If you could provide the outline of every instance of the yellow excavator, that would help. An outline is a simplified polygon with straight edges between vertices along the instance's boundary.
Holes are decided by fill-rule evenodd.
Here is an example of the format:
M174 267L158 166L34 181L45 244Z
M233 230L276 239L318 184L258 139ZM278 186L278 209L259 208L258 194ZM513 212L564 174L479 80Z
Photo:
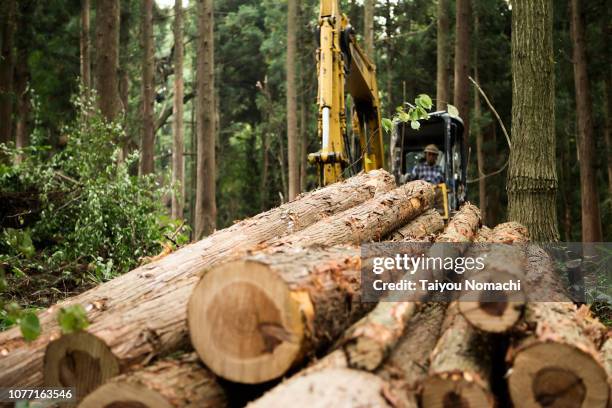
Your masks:
M351 172L357 168L362 168L367 171L384 167L384 155L380 105L374 64L357 44L353 29L346 16L339 11L337 0L321 0L320 5L317 63L318 75L318 132L321 142L321 150L308 156L309 162L318 166L319 185L327 185L343 179L347 171ZM346 107L345 86L352 97L352 127L355 137L359 139L359 146L353 146L348 137Z
M308 161L317 166L320 185L327 185L351 176L361 170L368 172L385 166L380 102L376 78L376 69L374 64L357 43L354 31L346 16L339 11L338 0L321 0L318 24L317 68L318 72L318 134L321 145L320 151L308 154ZM438 197L436 207L446 220L466 200L466 154L463 142L463 123L460 118L442 111L429 114L429 119L419 121L421 127L417 132L406 123L394 122L391 140L391 170L399 184L408 180L412 166L421 161L422 147L434 143L440 150L438 163L443 169L444 181L436 187ZM352 96L351 122L352 136L348 133L345 90Z

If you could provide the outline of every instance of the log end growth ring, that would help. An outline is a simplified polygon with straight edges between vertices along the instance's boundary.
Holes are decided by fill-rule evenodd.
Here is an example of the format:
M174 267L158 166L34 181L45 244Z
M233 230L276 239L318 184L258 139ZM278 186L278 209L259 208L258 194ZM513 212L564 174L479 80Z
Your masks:
M302 315L311 311L312 307L308 296L296 297L282 279L264 264L250 260L240 260L219 265L208 272L193 290L188 307L188 324L193 347L207 366L220 376L232 381L244 383L259 383L280 377L289 369L300 353L305 330Z
M71 334L67 334L49 343L45 351L43 372L45 385L53 387L75 387L78 399L86 395L110 378L119 374L119 362L105 343L97 337L87 332L77 332Z
M466 373L458 373L443 373L439 375L433 376L426 380L423 386L421 396L422 407L449 408L475 408L494 407L494 402L491 396L473 377Z
M587 353L565 344L555 343L538 343L517 353L509 379L509 387L513 401L523 401L525 407L606 407L609 395L607 376L602 367Z
M113 382L110 382L100 387L84 399L79 406L81 408L174 408L168 401L156 392L138 384L134 384Z

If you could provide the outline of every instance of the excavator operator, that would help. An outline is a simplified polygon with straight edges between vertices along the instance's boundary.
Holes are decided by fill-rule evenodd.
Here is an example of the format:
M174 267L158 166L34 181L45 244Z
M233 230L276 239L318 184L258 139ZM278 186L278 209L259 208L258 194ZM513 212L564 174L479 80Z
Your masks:
M439 154L439 150L435 144L430 144L425 147L424 152L425 158L424 162L419 163L415 165L411 173L411 180L423 180L436 185L444 182L444 178L442 168L437 163L437 159Z

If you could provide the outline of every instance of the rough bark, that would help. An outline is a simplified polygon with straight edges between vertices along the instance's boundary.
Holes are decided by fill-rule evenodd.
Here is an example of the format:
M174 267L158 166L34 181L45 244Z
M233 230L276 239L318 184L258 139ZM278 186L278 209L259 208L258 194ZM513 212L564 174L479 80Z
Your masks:
M90 26L90 0L82 0L81 3L80 52L80 67L81 83L86 96L91 86L91 69L90 46L90 40L89 36Z
M172 180L173 184L177 190L173 195L172 200L172 218L178 219L183 217L185 197L184 156L184 131L183 124L184 104L183 100L184 94L183 71L184 50L183 41L183 11L182 0L175 0L174 13L174 89L173 110L174 114L173 127L173 145L172 168Z
M345 211L337 216L313 225L288 237L271 241L270 245L276 246L307 242L311 245L331 245L349 243L358 243L381 239L392 231L423 213L433 205L433 189L430 183L422 181L414 181L399 187L387 193Z
M219 408L228 406L224 391L217 382L215 376L201 364L195 354L185 354L177 358L162 360L152 365L134 372L116 377L98 388L80 403L79 407L84 408L113 407L172 408L186 407Z
M197 153L197 178L194 238L199 239L212 233L216 227L216 186L215 143L216 137L215 133L214 74L214 41L213 28L214 24L213 9L213 0L198 0L198 27L199 37L197 41L197 119L198 148Z
M458 110L464 124L464 143L466 150L469 145L469 124L470 120L469 91L469 82L468 77L470 69L470 39L471 13L471 0L457 0L456 3L455 52L454 57L454 101L453 103Z
M557 241L558 236L555 198L558 184L557 179L555 158L554 107L554 66L552 34L552 0L518 0L512 3L512 72L513 80L512 101L512 144L508 174L507 190L508 194L508 218L521 223L528 228L531 239L535 241Z
M506 282L510 280L525 282L525 272L527 264L527 257L525 245L520 245L528 240L525 228L515 223L502 224L489 233L485 241L487 245L473 247L470 253L471 258L482 257L484 265L483 270L466 270L462 278L483 282ZM499 333L507 331L517 323L521 317L527 299L525 291L498 292L494 293L463 291L458 304L459 311L471 325L482 331Z
M393 232L390 236L387 237L387 240L397 242L419 240L426 239L444 229L444 221L441 215L434 209L430 209L409 223Z
M573 48L573 59L576 105L576 110L578 134L578 149L580 173L582 228L582 242L602 242L602 230L597 186L595 144L593 132L592 101L587 69L586 43L582 2L578 0L571 0L571 28Z
M604 121L605 119L604 138L607 161L608 187L608 193L610 200L610 206L612 209L612 70L606 76L604 88Z
M88 318L91 323L87 332L100 337L113 352L126 357L128 363L142 362L155 356L175 350L186 338L185 316L188 297L193 286L197 283L199 272L219 262L240 256L248 249L273 238L296 232L314 223L390 190L394 185L394 178L386 171L372 171L303 195L291 202L238 223L203 240L183 248L157 261L140 267L113 280L54 306L39 314L42 331L41 335L35 342L25 343L17 327L0 334L0 384L12 385L39 385L43 383L42 372L44 351L48 344L59 337L59 328L56 322L56 314L60 307L72 304L82 304L88 312ZM150 319L150 310L169 312ZM137 311L131 308L137 304Z
M491 337L480 333L467 322L459 312L457 303L452 303L448 308L442 335L438 341L430 357L429 377L423 383L421 395L422 407L494 407L494 398L490 388L489 379L491 371L491 355L493 350Z
M29 133L28 124L31 107L30 100L30 71L28 63L29 51L31 39L27 32L27 27L30 22L29 20L32 16L33 10L33 6L27 2L20 6L19 15L17 22L17 29L23 34L16 40L16 64L14 72L15 110L15 146L18 148L23 148L29 145ZM23 156L19 155L16 158L16 163L21 162Z
M367 56L372 60L374 60L374 0L364 0L364 49Z
M118 91L118 72L120 9L119 0L96 0L96 52L95 75L95 86L98 96L98 106L104 117L108 120L115 120L120 109L120 101Z
M474 93L474 112L475 122L474 130L476 142L476 149L479 189L479 206L481 213L482 220L487 220L487 197L486 188L485 165L485 158L483 144L484 142L481 122L482 118L480 95L479 91ZM476 84L480 82L478 64L478 44L476 44L474 48L474 76ZM477 13L474 13L474 30L476 39L478 40L479 32L479 17Z
M141 175L149 174L154 172L154 158L155 144L154 121L154 112L153 112L155 93L154 82L154 71L155 63L153 29L153 0L145 0L142 2L141 31L141 42L143 51L142 64L142 99L141 103L142 123L141 146L140 166L139 171Z
M357 406L417 408L416 393L419 383L427 373L428 357L437 340L442 322L445 308L443 304L428 304L413 318L387 360L380 368L373 373L351 368L345 354L342 349L337 349L318 361L271 390L259 399L251 403L247 407L283 406L282 402L294 398L298 406L305 406L300 403L307 398L325 396L325 406L343 406L348 399L345 390L348 383L351 390L367 396L382 395L385 399L359 399ZM334 380L325 382L313 381L318 378ZM354 379L358 379L358 383L353 383Z
M6 143L12 140L12 118L14 94L13 85L14 53L14 39L16 24L16 0L8 0L1 3L0 15L2 19L0 30L2 30L0 37L2 40L0 52L0 60L3 62L0 65L0 143Z
M327 346L351 324L372 308L374 304L361 302L361 269L360 250L356 247L330 247L326 249L285 248L267 253L261 253L235 261L222 264L209 271L195 288L190 298L187 315L191 342L200 357L215 374L235 382L246 383L261 383L281 377L290 369Z
M299 194L300 190L299 167L300 160L298 153L297 104L296 65L297 33L297 16L298 0L288 0L287 35L286 74L287 74L286 89L287 124L288 174L288 199L292 200Z
M436 110L445 110L450 98L450 94L448 72L450 52L449 47L449 34L450 30L449 15L449 7L448 0L439 0L437 8L437 64L436 87Z
M509 389L513 401L523 407L557 406L606 407L610 393L605 366L599 348L608 329L591 316L586 305L578 308L565 297L554 277L552 261L542 250L534 246L531 253L528 253L528 278L534 291L547 291L543 294L531 293L530 296L537 300L527 303L522 323L516 327L512 345L507 353L507 359L512 368L509 372ZM548 296L545 303L543 296Z

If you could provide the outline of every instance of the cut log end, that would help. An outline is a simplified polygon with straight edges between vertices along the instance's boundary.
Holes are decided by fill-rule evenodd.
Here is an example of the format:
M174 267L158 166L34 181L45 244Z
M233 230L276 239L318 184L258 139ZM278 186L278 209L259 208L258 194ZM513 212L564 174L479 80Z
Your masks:
M103 386L93 394L91 394L78 406L82 408L174 408L168 401L156 392L138 384L117 383L113 382Z
M95 336L86 332L79 332L65 335L49 343L45 353L43 374L45 385L55 387L75 387L78 399L86 395L108 379L119 374L119 365L118 361L106 344Z
M493 302L485 301L479 302L463 301L459 303L459 309L462 315L475 327L484 331L496 333L501 333L505 332L516 324L521 318L524 302L511 302L505 301Z
M521 351L515 359L509 379L510 392L514 401L522 401L526 407L606 407L609 392L606 374L601 366L588 354L578 349L564 344L549 342L535 344Z
M493 407L493 401L489 393L470 376L463 373L458 372L456 373L445 373L431 377L423 383L423 388L421 396L422 407L449 408L470 408Z
M200 358L215 372L228 380L246 383L258 383L281 376L291 366L300 350L304 331L301 313L308 313L312 308L308 296L299 297L288 288L287 284L265 265L254 261L242 260L225 264L207 273L194 290L188 306L188 321L192 343ZM208 322L204 327L201 322Z

